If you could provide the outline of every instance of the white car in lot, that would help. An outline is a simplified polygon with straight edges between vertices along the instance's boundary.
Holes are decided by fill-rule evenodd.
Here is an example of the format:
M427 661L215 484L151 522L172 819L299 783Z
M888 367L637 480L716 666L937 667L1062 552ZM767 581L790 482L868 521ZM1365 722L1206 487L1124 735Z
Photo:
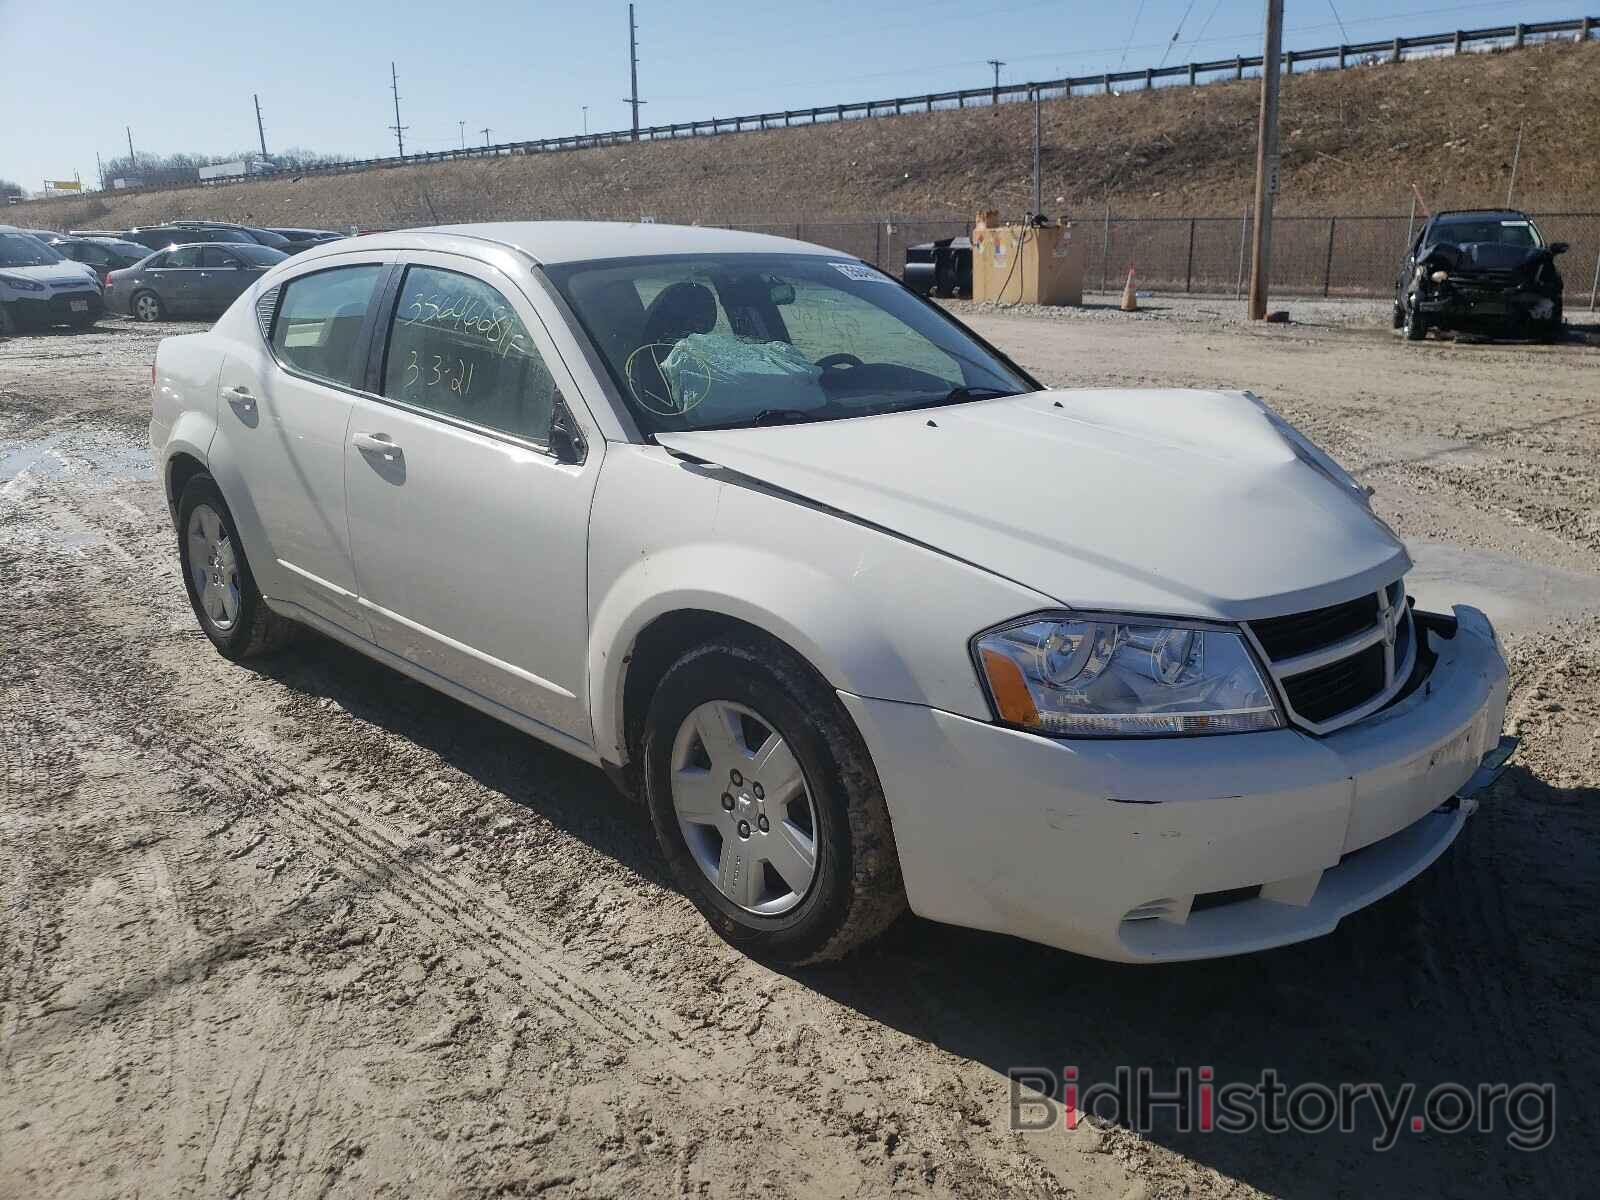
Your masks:
M1417 613L1405 594L1408 553L1347 474L1248 392L1048 390L948 315L871 267L835 251L769 236L656 225L529 223L447 227L353 238L310 250L270 270L206 333L163 339L156 359L151 439L176 525L184 578L204 633L229 658L270 650L306 625L605 769L646 803L674 877L721 934L757 954L795 962L834 958L873 936L903 910L1119 961L1177 960L1257 950L1314 936L1418 874L1451 843L1515 743L1501 737L1508 676L1491 623L1475 609Z

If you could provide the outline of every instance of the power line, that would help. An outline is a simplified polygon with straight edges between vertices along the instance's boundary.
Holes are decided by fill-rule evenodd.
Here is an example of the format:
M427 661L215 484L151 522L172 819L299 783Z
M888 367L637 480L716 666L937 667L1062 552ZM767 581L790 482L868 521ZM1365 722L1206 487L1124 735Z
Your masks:
M1328 0L1328 5L1340 30L1342 42L1349 43L1349 37L1339 13L1332 0Z
M1145 0L1139 0L1127 40L1124 46L1118 67L1119 71L1124 67L1145 5Z
M1167 46L1158 65L1158 69L1164 67L1173 47L1178 43L1184 25L1193 9L1195 0L1189 1Z

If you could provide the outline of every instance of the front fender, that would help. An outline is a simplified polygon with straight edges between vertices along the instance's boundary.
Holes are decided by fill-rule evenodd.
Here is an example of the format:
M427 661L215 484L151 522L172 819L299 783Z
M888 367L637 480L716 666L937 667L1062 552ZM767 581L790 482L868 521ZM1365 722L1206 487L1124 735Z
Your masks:
M625 762L623 696L631 653L643 629L667 614L693 609L734 618L771 633L806 658L834 688L877 698L926 705L987 721L991 716L968 653L969 639L982 628L1053 604L1042 595L925 547L765 489L742 477L678 460L655 447L628 447L606 457L591 518L590 585L591 608L588 674L596 749L608 761Z

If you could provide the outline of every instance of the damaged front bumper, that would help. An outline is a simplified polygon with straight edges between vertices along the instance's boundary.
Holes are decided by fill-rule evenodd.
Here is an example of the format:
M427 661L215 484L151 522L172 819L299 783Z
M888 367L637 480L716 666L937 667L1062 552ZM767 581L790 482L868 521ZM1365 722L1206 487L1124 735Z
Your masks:
M1420 312L1427 316L1432 324L1443 326L1521 325L1547 323L1555 319L1559 296L1520 287L1475 286L1446 282L1436 286L1430 293L1418 294L1415 302Z
M1508 683L1506 668L1487 618L1464 605L1451 617L1416 614L1431 653L1418 656L1422 677L1398 700L1369 718L1322 738L1291 729L1221 737L1136 740L1053 740L922 707L841 694L872 752L888 800L910 907L926 918L1002 932L1101 958L1147 962L1202 958L1260 950L1329 933L1343 917L1400 887L1427 867L1450 845L1515 746L1501 737Z

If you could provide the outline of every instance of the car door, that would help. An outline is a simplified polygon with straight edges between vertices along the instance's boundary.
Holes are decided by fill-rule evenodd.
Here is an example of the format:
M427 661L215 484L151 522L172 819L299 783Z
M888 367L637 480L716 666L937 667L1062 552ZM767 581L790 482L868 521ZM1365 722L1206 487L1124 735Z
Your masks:
M235 505L263 593L366 638L371 636L358 595L345 514L345 448L351 412L365 376L371 333L367 319L393 254L381 252L326 260L267 289L256 306L261 335L232 341L219 374L218 432L211 456L225 493Z
M246 263L219 245L205 247L200 254L200 271L197 289L209 312L221 313L259 276Z
M593 742L586 701L586 555L588 515L603 446L533 303L511 280L488 265L447 253L408 253L373 354L371 392L355 401L347 453L346 484L350 531L361 598L378 645L476 694L587 746ZM581 462L562 462L550 448L551 415L563 404L580 426L587 447Z
M148 274L150 286L157 292L167 313L174 316L194 315L204 311L199 300L199 283L201 246L182 246L168 252Z

